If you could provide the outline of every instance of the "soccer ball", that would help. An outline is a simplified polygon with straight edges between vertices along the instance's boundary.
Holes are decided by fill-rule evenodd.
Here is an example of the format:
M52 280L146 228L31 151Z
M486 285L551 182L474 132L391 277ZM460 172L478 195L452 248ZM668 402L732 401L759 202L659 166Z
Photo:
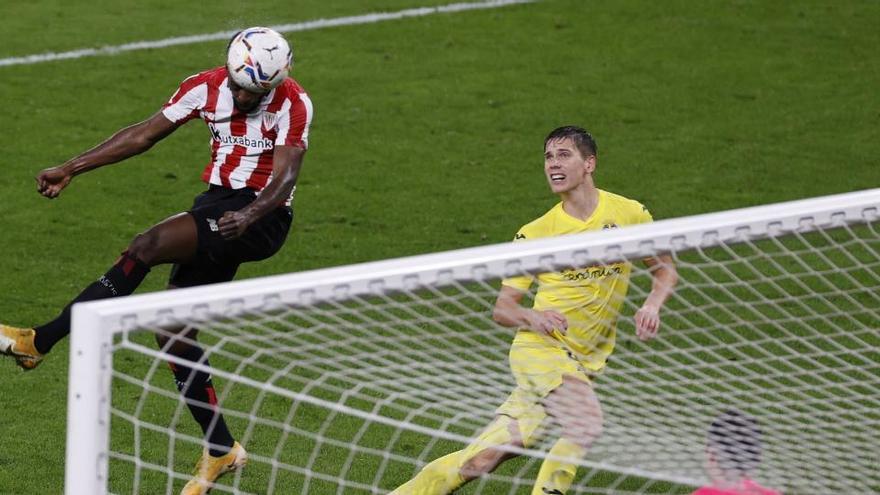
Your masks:
M241 31L233 37L228 46L227 61L227 68L229 75L237 85L249 91L263 93L273 89L284 81L292 67L293 62L291 49L283 36L271 29L263 27L253 27Z

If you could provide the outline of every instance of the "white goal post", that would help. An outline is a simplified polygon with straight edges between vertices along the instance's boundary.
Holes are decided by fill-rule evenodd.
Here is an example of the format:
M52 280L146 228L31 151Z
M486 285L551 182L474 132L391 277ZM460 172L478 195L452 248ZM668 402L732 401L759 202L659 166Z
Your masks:
M251 464L240 473L222 479L212 493L387 493L433 459L463 446L486 422L512 387L506 357L513 331L491 322L491 307L501 277L672 253L681 274L678 290L661 315L663 326L657 340L643 344L633 337L631 317L649 289L649 274L634 262L633 281L618 324L618 345L596 387L607 419L604 433L582 464L571 493L683 493L706 480L702 470L703 438L714 415L728 406L743 409L759 421L764 437L764 461L758 477L789 495L815 493L868 494L880 489L880 188L863 191L654 222L650 224L526 242L502 244L78 304L73 307L69 377L65 493L178 493L201 450L200 433L182 403L165 362L177 359L157 350L150 332L169 324L196 325L212 367L192 366L213 374L221 407L234 433L251 452ZM471 484L459 493L518 493L530 486L544 450L536 447L510 466Z

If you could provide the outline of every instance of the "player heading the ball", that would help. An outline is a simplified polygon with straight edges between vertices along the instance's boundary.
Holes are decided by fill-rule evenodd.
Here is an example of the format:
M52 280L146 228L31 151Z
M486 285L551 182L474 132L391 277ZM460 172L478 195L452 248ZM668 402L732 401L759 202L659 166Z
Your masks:
M143 153L187 122L199 117L211 130L211 157L201 176L209 188L196 197L190 210L169 217L136 236L107 272L83 290L55 319L31 329L0 325L0 352L13 357L24 370L34 369L57 342L70 333L71 307L74 303L128 295L137 288L154 265L173 263L168 288L189 287L233 280L240 263L265 259L277 252L284 243L293 219L292 197L308 143L313 107L307 93L288 75L293 65L293 52L284 37L269 28L255 27L237 32L228 43L226 64L194 75L183 81L168 102L150 118L120 130L102 143L56 167L43 170L36 177L38 193L53 199L79 174ZM181 492L186 495L206 494L219 475L244 466L247 452L233 437L219 411L210 375L181 364L170 365L178 388L183 395L191 413L204 431L206 446L194 476ZM208 358L197 342L197 328L167 328L155 336L161 349L183 360L208 366Z

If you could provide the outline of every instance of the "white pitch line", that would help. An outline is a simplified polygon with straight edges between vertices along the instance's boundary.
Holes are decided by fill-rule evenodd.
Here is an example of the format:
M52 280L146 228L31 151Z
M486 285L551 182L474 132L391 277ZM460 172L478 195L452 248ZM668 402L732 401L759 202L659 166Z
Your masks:
M328 19L320 19L298 23L268 26L280 32L295 32L342 26L365 24L414 17L418 17L441 13L452 13L470 10L489 9L518 4L532 3L540 0L487 0L481 2L457 3L434 7L422 7L384 13L373 13ZM56 53L55 52L0 59L0 66L28 65L59 60L74 59L87 57L112 55L124 52L200 43L208 41L227 40L238 31L232 30L205 34L175 37L158 40L133 42L120 45L95 48L88 48Z

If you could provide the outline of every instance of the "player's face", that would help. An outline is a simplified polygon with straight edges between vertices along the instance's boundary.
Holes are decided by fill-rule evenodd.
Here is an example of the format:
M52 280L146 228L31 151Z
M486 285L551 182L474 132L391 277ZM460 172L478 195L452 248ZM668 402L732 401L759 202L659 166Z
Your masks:
M258 93L254 93L243 88L238 85L229 76L228 81L228 87L231 91L235 107L242 112L248 113L256 109L268 92Z
M587 183L588 179L595 168L595 155L584 157L575 145L571 138L566 137L559 139L548 141L545 151L545 174L552 191L558 194L571 191Z

